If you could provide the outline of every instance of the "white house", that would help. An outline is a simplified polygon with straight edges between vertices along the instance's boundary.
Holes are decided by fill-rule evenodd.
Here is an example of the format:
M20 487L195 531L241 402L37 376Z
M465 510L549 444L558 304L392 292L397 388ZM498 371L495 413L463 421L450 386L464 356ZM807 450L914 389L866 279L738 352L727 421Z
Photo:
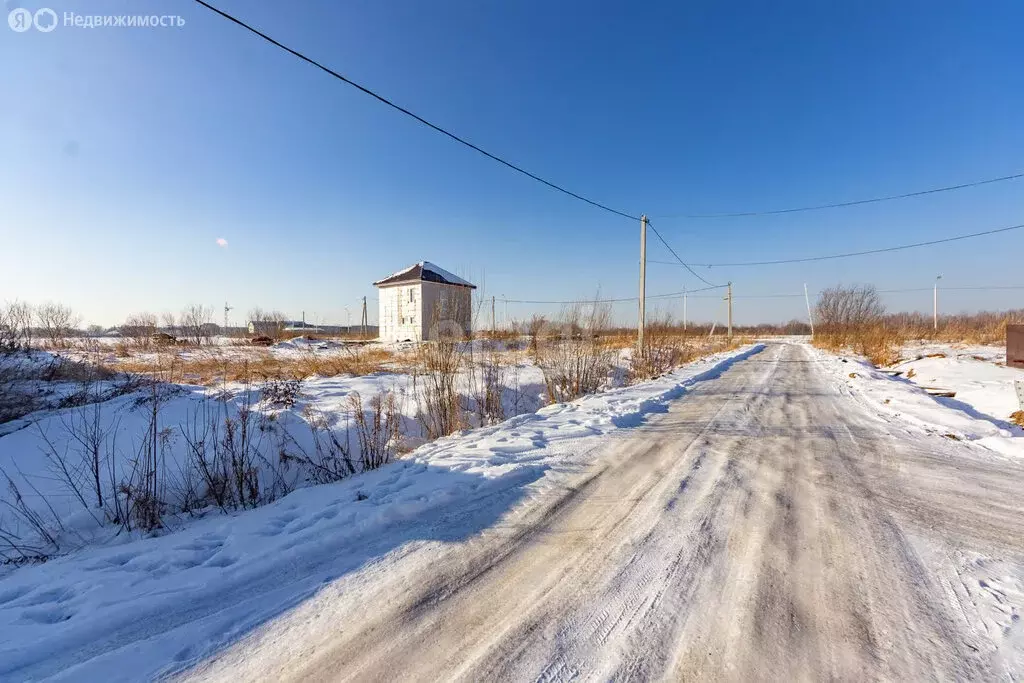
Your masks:
M472 302L472 291L476 286L429 262L423 261L373 283L379 290L379 336L382 341L416 341L437 339L439 335L468 336L471 332Z

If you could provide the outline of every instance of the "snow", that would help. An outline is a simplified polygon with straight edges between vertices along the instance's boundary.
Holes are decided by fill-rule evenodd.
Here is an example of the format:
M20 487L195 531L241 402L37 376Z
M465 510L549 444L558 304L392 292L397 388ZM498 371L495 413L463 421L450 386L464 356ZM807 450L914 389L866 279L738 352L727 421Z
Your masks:
M853 356L841 358L819 350L813 350L820 362L834 373L841 390L871 407L876 414L896 420L906 428L968 442L1007 457L1024 458L1024 430L1008 421L1012 399L1015 404L1013 379L1024 379L1024 371L996 365L991 360L975 360L973 356L997 358L990 346L987 351L977 348L956 352L949 347L930 346L926 353L947 353L947 358L923 358L897 364L898 370L916 369L913 379L885 374L863 359ZM948 398L929 395L923 387L934 387L957 391L956 397Z
M638 426L696 383L716 377L733 362L763 349L758 345L701 359L651 382L609 391L425 444L395 463L338 483L301 488L264 507L228 515L205 511L197 519L180 520L179 530L149 539L126 534L87 544L80 550L39 565L23 566L0 579L0 679L117 680L149 679L183 669L234 642L261 624L316 594L325 585L368 565L379 573L415 544L463 540L498 522L508 511L560 485L568 474L582 471L609 435ZM352 391L370 392L386 383L401 392L402 376L384 374L362 378L316 378L303 385L304 399L328 410ZM0 439L0 463L18 462L23 471L41 460L37 433L25 430ZM191 386L167 403L183 419L204 390ZM95 525L67 507L65 521L71 531L88 533ZM132 396L116 399L121 426L132 419Z
M0 436L20 430L31 424L32 420L28 415L80 402L84 388L83 382L71 378L102 377L104 373L98 372L94 366L72 354L63 354L39 350L9 354L0 354L0 383L3 387L0 397ZM88 392L102 399L109 398L123 393L131 388L131 379L124 377L110 377L109 379L92 381Z
M1023 409L1015 393L1014 380L1024 382L1024 370L1005 366L1005 348L988 346L957 346L946 344L928 344L906 346L901 355L910 358L891 367L904 372L903 377L913 369L913 376L909 379L916 385L948 389L956 392L956 401L966 404L989 420L1006 422L1014 411Z
M449 283L469 286L473 286L468 281L449 272L430 262L424 261L420 263L420 264L425 271L433 272L449 282Z
M451 284L463 285L472 287L473 285L466 280L457 276L442 268L428 261L420 261L420 262L396 272L380 280L382 282L405 274L417 267L421 268L425 271L431 272L438 275Z
M998 364L1005 360L1005 351L999 348L928 343L910 345L902 354L909 359L894 365L905 374L894 376L883 373L865 360L852 356L840 357L812 348L821 365L831 371L838 391L861 402L892 428L927 438L946 438L960 442L980 457L1024 459L1024 429L1005 421L1017 402L1013 386L1013 380L1024 380L1024 372ZM980 617L972 627L996 643L997 654L1016 681L1024 679L1024 574L1018 557L989 557L960 550L953 559L956 574L946 580L948 593L963 604L973 605ZM932 397L922 387L935 387L957 391L955 398ZM906 379L905 372L915 369L914 378ZM919 552L933 552L922 545Z

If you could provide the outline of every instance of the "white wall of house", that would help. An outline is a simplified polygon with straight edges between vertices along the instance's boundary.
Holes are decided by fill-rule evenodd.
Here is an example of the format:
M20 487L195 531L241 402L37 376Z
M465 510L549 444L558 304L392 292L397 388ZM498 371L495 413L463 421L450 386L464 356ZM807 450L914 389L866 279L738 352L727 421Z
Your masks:
M422 340L422 302L421 283L417 282L379 288L379 339L390 342L408 340L417 341Z
M463 335L471 333L471 314L472 290L465 287L425 281L379 287L379 339L384 342L429 340L435 338L434 324L437 318L443 320L443 332L454 333L459 329Z

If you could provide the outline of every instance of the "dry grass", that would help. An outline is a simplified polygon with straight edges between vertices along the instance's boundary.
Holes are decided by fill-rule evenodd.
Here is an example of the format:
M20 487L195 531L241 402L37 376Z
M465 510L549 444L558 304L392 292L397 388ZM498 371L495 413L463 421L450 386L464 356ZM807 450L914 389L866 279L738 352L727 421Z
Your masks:
M897 314L887 315L875 322L834 331L825 328L813 338L815 346L837 352L849 349L866 357L877 366L890 366L900 361L900 348L909 340L927 340L954 344L977 345L1001 344L1005 342L1006 326L1024 319L1024 311L1010 311L1002 313L981 312L976 314L940 317L938 331L934 329L932 317L919 314ZM924 357L945 357L945 354L936 353Z
M285 356L273 354L268 348L249 347L242 353L211 353L187 356L170 353L141 358L130 358L116 364L118 370L141 375L156 375L168 382L207 385L251 379L265 380L300 380L315 376L327 377L341 375L361 376L395 369L402 366L403 359L390 350L376 348L343 349L332 353L306 353Z
M500 329L495 330L487 330L479 331L474 334L474 338L479 339L483 339L495 341L512 342L520 340L523 335L518 330Z
M938 322L938 330L934 330L934 322L932 316L915 313L899 313L886 316L886 323L900 329L907 338L922 339L951 343L985 345L1005 343L1006 325L1024 323L1024 310L1019 309L1001 312L984 311L979 313L940 316Z
M840 352L850 349L866 358L878 367L890 366L900 361L900 350L906 340L901 331L882 324L878 324L863 327L847 329L840 333L830 333L819 334L814 337L813 345L834 352Z

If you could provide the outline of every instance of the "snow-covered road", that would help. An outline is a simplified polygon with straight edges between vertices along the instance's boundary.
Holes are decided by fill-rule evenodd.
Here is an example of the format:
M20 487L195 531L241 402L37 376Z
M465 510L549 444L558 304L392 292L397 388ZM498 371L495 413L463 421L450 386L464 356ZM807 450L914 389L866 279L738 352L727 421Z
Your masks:
M218 680L418 680L801 679L1024 679L1024 495L1024 464L970 443L926 433L868 405L846 390L836 362L799 345L778 344L733 365L716 379L699 383L644 425L608 436L589 469L508 514L468 540L407 547L396 561L329 587L185 675Z

